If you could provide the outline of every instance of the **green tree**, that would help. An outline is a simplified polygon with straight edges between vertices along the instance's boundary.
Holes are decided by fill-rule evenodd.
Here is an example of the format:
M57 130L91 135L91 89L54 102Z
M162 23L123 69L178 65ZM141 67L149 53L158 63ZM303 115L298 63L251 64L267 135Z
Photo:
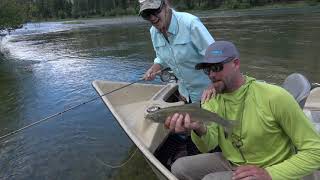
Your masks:
M3 31L9 31L22 27L23 22L25 21L24 16L25 18L25 8L23 4L24 3L19 2L16 0L1 0L0 3L0 32Z

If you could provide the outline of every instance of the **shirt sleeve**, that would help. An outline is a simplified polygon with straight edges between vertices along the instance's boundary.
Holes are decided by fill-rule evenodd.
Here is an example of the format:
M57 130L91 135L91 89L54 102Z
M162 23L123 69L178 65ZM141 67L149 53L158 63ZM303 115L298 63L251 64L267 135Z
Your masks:
M214 42L214 40L213 38L206 28L199 19L200 18L197 18L193 20L191 24L191 40L198 50L199 54L204 55L205 55L205 52L208 46Z
M204 153L208 152L213 149L218 145L218 126L216 123L212 123L209 125L207 125L207 130L206 134L200 137L193 131L191 132L191 136L192 140L199 150L200 152ZM206 109L210 111L211 111L208 105L208 103L202 105L202 108Z
M162 68L165 68L170 67L168 65L157 56L156 57L154 60L154 64L160 64Z
M155 52L156 56L156 58L154 60L154 64L159 64L163 67L168 67L168 65L160 58L159 53L156 48L154 42L156 37L156 33L154 28L152 27L151 26L150 31L151 39L153 44L153 48Z
M163 62L159 57L157 57L154 59L154 63L157 64L161 64L162 66Z
M305 115L296 102L293 97L284 90L283 89L281 93L270 100L270 107L277 120L279 125L290 138L294 145L297 153L292 156L286 160L280 163L266 168L266 169L272 177L273 180L292 179L298 179L309 174L314 171L320 169L320 137L313 126L310 121Z

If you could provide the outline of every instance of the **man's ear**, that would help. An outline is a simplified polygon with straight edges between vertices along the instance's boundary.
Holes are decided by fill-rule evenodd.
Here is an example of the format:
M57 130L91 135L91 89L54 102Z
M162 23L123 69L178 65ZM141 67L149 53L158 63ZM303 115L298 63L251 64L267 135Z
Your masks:
M233 62L236 68L239 69L240 67L240 60L241 59L237 58L233 60Z

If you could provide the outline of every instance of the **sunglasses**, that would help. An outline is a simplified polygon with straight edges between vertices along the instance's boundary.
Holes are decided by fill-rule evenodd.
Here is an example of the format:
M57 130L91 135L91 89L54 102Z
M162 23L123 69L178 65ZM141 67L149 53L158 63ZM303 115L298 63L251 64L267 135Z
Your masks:
M232 61L234 58L232 57L230 58L229 58L226 60L219 63L217 63L211 64L203 68L203 72L207 75L209 75L211 71L212 72L219 72L223 70L224 66L224 64L225 64Z
M143 19L145 20L149 20L151 15L156 16L162 11L163 5L164 3L162 2L159 8L155 9L147 9L141 12L141 14L140 14Z

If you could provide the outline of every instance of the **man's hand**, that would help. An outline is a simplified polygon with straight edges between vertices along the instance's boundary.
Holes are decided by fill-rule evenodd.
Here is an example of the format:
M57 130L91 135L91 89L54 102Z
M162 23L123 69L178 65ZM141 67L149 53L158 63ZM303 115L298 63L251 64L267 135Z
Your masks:
M245 166L241 166L237 167L233 174L232 179L233 180L272 180L271 176L269 174L265 169L258 167L254 165L243 165Z
M201 101L202 102L209 101L210 99L216 95L216 90L214 86L214 84L210 84L207 89L204 90L202 94Z
M201 136L206 133L206 127L202 122L192 121L188 113L185 116L182 114L176 113L172 116L167 117L167 118L164 124L167 129L170 129L171 132L179 133L188 132L192 130L193 130L199 135L197 136Z
M156 71L155 73L151 67L144 75L143 78L145 80L154 80L157 74Z
M157 74L161 73L161 66L158 64L153 64L146 72L143 77L144 80L154 80Z
M203 91L201 99L201 102L209 101L212 98L218 93L222 92L223 88L224 90L224 85L222 81L217 81L219 82L215 82L211 84Z

